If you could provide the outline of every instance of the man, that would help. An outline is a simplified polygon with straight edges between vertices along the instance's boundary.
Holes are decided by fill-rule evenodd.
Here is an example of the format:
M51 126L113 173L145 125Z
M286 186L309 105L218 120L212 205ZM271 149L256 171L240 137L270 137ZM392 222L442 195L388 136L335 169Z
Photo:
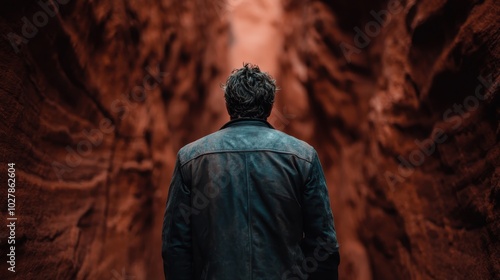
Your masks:
M306 143L274 129L266 120L270 115L276 91L275 81L255 65L245 64L243 68L233 71L224 87L226 106L231 119L218 131L185 146L179 151L168 197L163 225L162 252L166 280L195 279L238 280L248 279L263 280L337 279L337 269L339 262L338 246L325 178L316 151Z

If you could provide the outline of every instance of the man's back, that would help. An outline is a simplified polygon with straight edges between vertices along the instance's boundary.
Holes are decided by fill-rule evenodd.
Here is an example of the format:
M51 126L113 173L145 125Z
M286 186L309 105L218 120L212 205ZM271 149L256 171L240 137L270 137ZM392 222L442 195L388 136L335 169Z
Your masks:
M336 272L338 246L324 176L315 150L308 144L274 129L266 121L242 118L230 122L217 132L200 139L182 148L179 152L166 210L163 235L165 273L168 280L183 279L306 279L306 275L322 277L329 277Z

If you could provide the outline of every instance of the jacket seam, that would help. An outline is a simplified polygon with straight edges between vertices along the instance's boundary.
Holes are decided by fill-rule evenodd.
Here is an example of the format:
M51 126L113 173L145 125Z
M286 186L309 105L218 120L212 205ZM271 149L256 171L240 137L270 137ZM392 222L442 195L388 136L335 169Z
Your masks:
M176 176L176 175L180 176L181 185L180 187L172 186L175 188L174 191L172 199L172 201L177 201L177 198L180 191L183 191L180 189L184 186L187 187L187 186L184 182L181 166L179 166L177 172L179 172L179 174L175 174L172 176ZM170 229L172 228L172 226L175 214L177 214L178 206L180 205L177 205L177 206L174 213L172 213L172 215L168 224ZM167 237L168 243L171 243L172 239L171 232L169 229L169 233ZM177 159L180 163L180 159L178 158ZM174 169L175 171L175 166Z
M278 150L270 149L250 149L246 150L219 150L207 152L202 153L191 158L185 162L181 164L181 168L182 167L193 160L205 155L221 153L229 153L233 152L237 153L244 152L271 152L291 155L303 160L311 164L312 164L313 159L310 160L306 158L291 152L282 151Z
M252 270L253 262L253 249L252 251L253 246L252 225L252 215L250 199L250 189L249 180L248 178L249 174L248 169L247 154L245 154L245 178L247 190L247 195L248 215L249 237L249 260L250 258L249 265L250 279L253 279L253 268Z

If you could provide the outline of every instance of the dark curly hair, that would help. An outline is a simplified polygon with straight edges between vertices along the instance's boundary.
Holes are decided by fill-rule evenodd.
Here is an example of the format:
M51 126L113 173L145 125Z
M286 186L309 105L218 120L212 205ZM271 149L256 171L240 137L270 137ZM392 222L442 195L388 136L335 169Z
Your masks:
M242 68L233 70L225 83L222 87L224 94L227 109L231 119L244 118L256 118L265 120L269 117L274 101L277 89L275 80L267 73L261 71L257 65L245 63Z

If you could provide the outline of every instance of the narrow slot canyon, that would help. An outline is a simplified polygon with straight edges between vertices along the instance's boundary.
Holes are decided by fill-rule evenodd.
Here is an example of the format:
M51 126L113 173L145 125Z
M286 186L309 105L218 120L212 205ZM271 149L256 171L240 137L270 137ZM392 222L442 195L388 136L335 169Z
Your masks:
M219 129L228 119L221 87L231 70L252 62L275 78L280 89L269 121L275 128L307 142L318 151L327 180L341 250L340 279L496 279L500 273L500 212L500 108L499 104L500 26L500 3L495 0L362 0L340 1L312 0L239 0L142 1L21 0L0 3L0 116L0 180L7 183L8 163L16 163L16 273L8 272L9 233L3 224L0 234L0 279L164 279L161 257L161 229L167 194L178 150L184 145ZM0 187L0 212L4 224L7 216L7 186Z

